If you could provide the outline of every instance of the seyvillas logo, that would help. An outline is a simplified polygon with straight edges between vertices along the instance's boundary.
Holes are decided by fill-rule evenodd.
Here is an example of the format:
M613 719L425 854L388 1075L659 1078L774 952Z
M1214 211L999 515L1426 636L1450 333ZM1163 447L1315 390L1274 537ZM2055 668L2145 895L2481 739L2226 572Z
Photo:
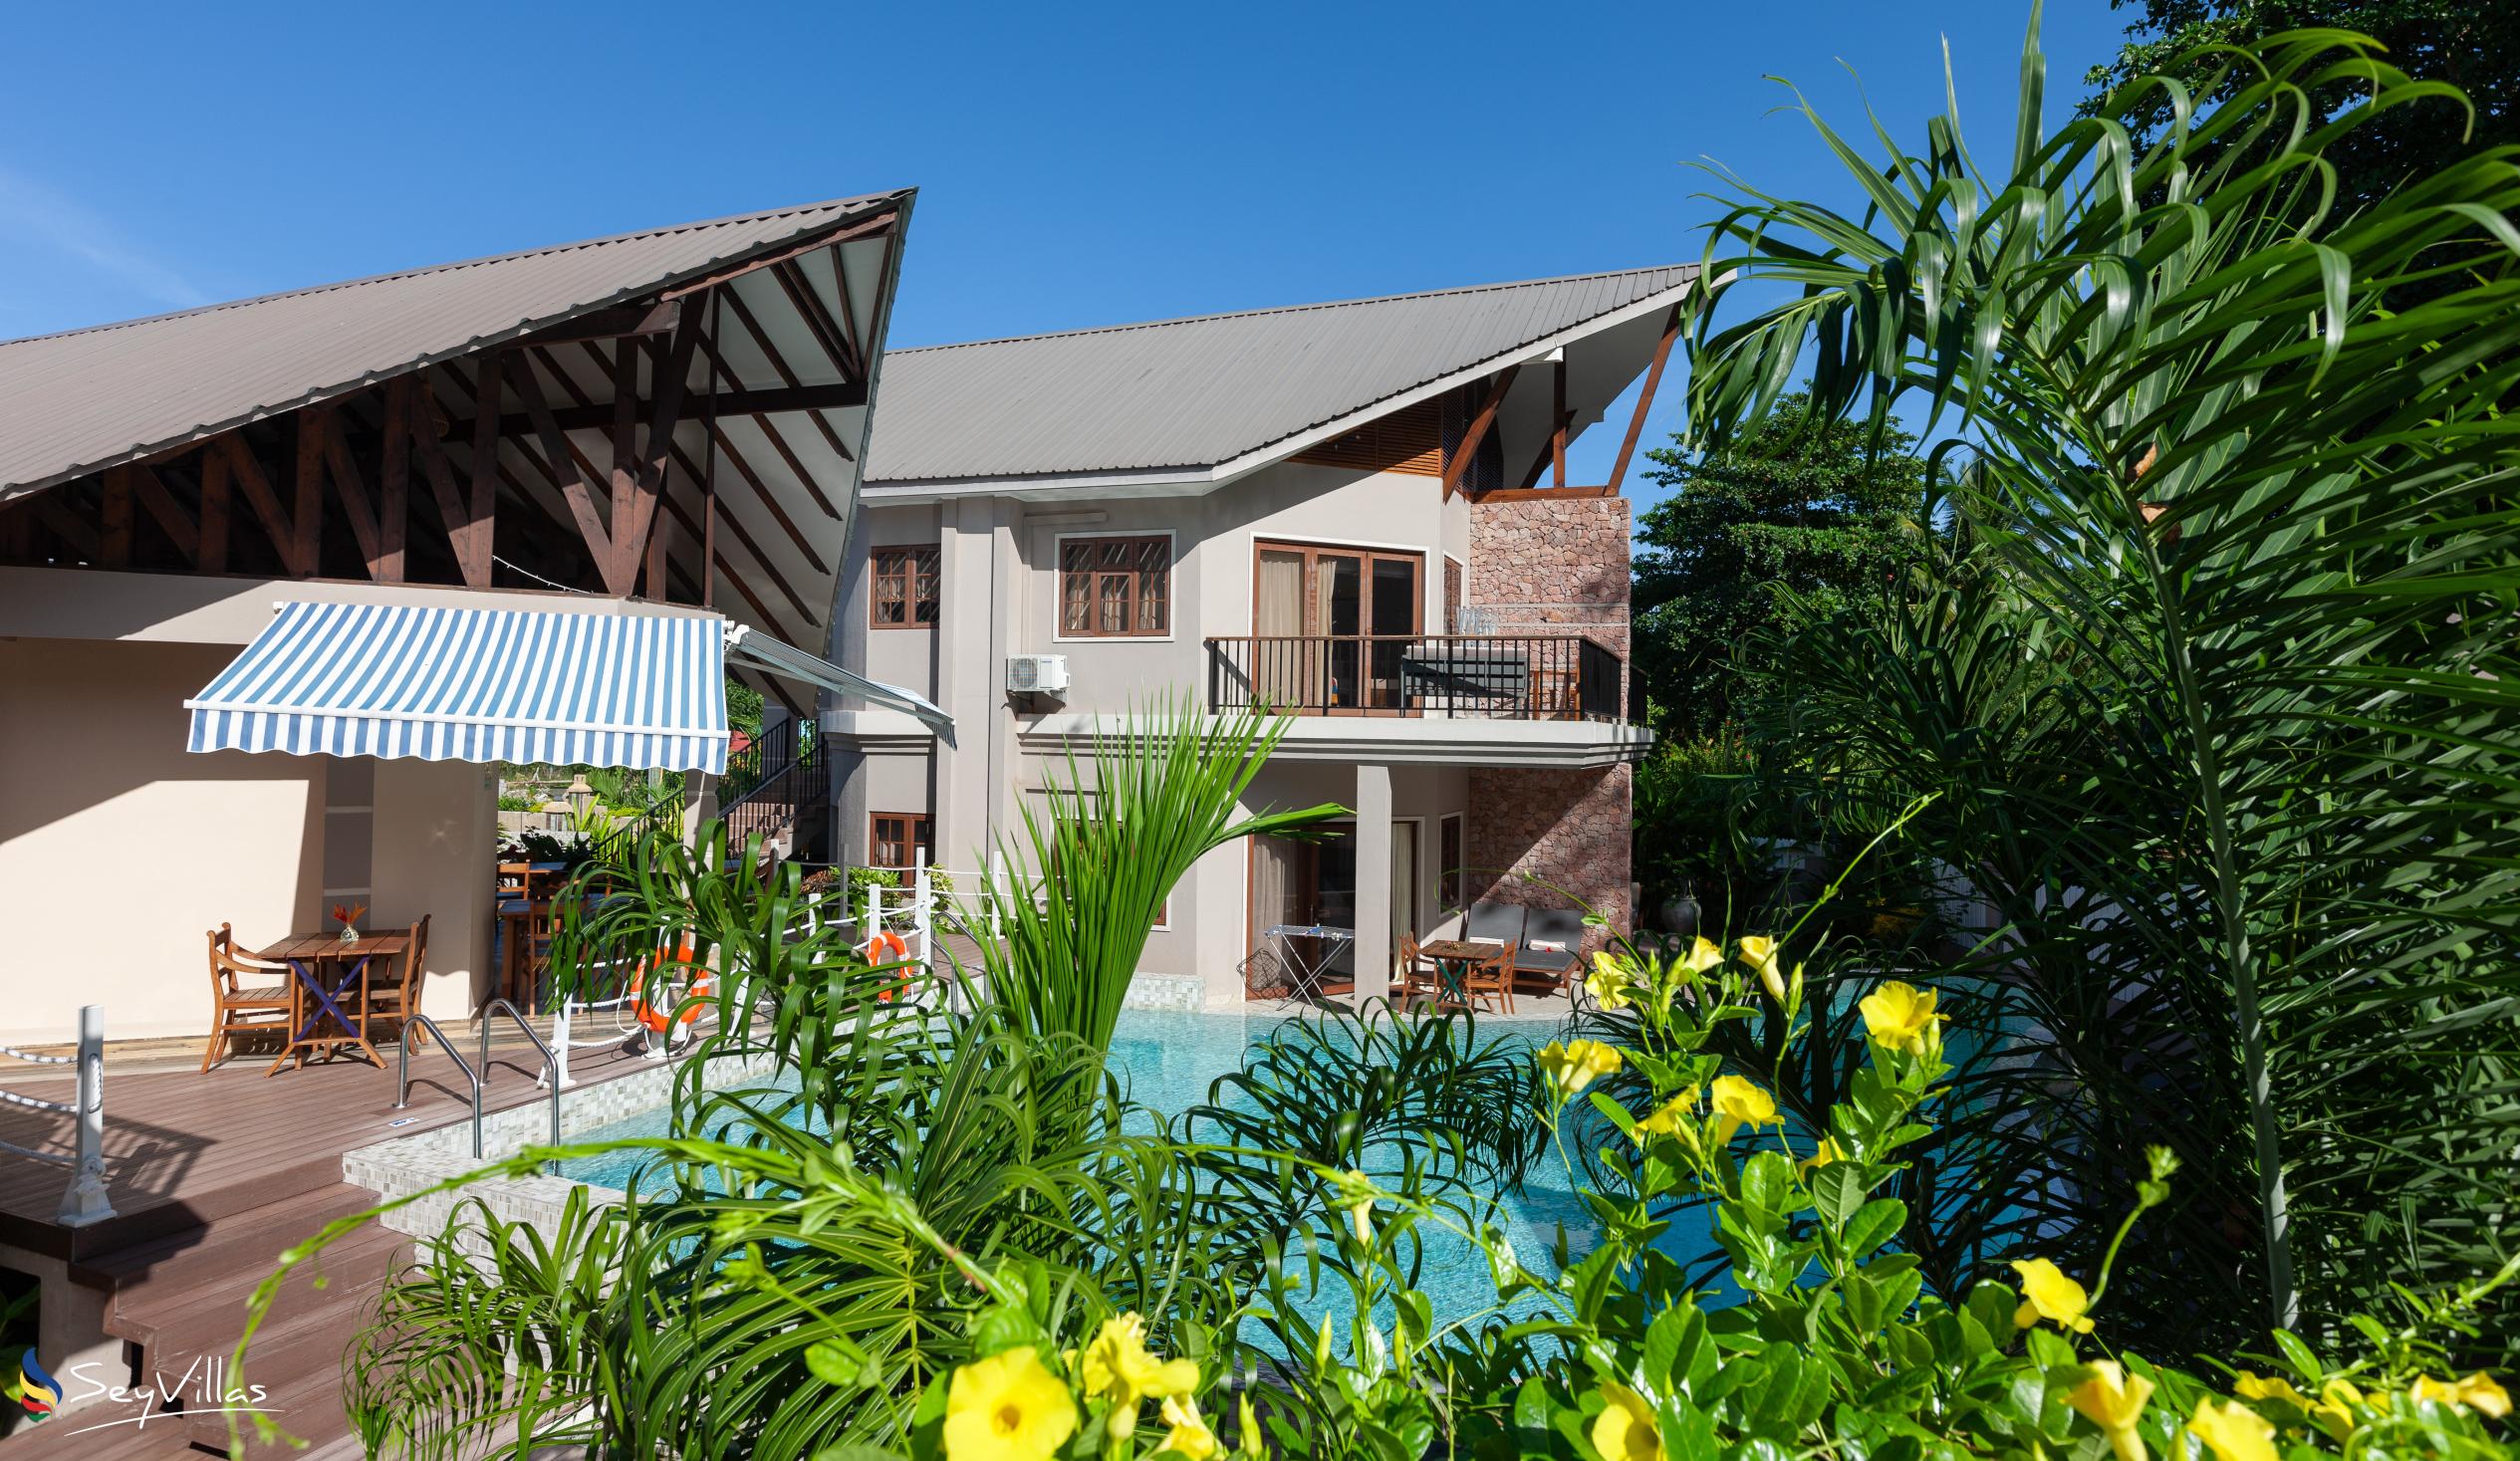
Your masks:
M33 1348L29 1347L21 1355L21 1403L27 1412L38 1415L49 1415L60 1405L63 1394L61 1385L41 1364Z

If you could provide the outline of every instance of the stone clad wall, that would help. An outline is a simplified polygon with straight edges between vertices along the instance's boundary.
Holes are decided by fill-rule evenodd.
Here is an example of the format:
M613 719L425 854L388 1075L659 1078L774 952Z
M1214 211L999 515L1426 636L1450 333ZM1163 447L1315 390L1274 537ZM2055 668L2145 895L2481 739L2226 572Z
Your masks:
M1631 508L1624 497L1500 499L1470 504L1469 560L1462 602L1492 611L1498 634L1584 633L1616 652L1625 664L1629 647Z
M1622 765L1589 771L1475 767L1468 772L1468 855L1472 896L1530 907L1578 905L1603 914L1617 931L1632 931L1635 913L1630 903L1633 767ZM1605 936L1597 930L1587 938L1586 954L1603 946Z
M1634 927L1630 898L1633 768L1623 765L1597 770L1474 768L1469 773L1468 854L1474 895L1527 906L1565 906L1570 897L1607 917L1622 932ZM1470 505L1469 559L1462 602L1492 611L1497 634L1583 633L1617 653L1625 666L1629 650L1631 508L1626 498L1498 498ZM1587 939L1587 954L1605 941L1598 931Z

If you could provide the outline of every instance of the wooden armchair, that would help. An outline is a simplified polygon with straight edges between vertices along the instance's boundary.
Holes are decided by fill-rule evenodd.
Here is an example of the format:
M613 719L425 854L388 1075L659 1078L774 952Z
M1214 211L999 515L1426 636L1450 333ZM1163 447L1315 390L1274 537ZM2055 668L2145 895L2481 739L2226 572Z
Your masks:
M1501 947L1495 954L1472 965L1464 972L1464 989L1472 1008L1491 1007L1507 1014L1513 1013L1514 950Z
M1440 982L1434 965L1423 953L1414 934L1404 933L1399 936L1396 965L1391 988L1391 1002L1395 1008L1406 1009L1422 998L1440 1002Z
M380 1019L392 1021L396 1025L398 1037L422 1046L426 1044L426 1031L409 1028L409 1017L415 1013L424 974L429 916L423 915L409 930L410 944L402 962L399 981L380 986L371 981L363 1023L374 1037L374 1022Z
M199 1073L205 1074L230 1052L235 1035L271 1032L285 1041L290 1034L294 1008L292 976L287 968L253 962L237 956L230 924L224 923L206 933L215 1018Z

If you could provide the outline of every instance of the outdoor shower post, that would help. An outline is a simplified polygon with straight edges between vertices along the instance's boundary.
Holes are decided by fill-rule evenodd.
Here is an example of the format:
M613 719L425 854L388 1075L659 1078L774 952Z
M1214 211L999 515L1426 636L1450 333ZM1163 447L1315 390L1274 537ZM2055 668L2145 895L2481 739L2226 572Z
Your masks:
M76 1101L77 1135L75 1174L64 1196L58 1217L65 1226L87 1226L116 1216L107 1192L103 1148L103 1101L102 1097L104 1021L101 1005L86 1005L80 1010Z

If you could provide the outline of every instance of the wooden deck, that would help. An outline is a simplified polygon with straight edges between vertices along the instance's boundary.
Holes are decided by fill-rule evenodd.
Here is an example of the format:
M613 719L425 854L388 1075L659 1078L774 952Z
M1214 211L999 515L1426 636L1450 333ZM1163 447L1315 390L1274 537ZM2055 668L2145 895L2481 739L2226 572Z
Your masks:
M145 1385L153 1372L172 1380L232 1350L252 1288L272 1271L281 1252L333 1220L371 1205L373 1195L341 1181L342 1153L378 1140L468 1119L468 1088L441 1051L414 1050L411 1107L395 1111L391 1047L382 1070L347 1059L263 1078L264 1060L241 1057L209 1075L197 1074L198 1047L180 1069L118 1070L115 1048L108 1047L105 1093L109 1191L118 1216L80 1230L54 1222L67 1171L0 1152L0 1242L66 1259L76 1280L111 1296L106 1331L125 1340ZM339 1391L340 1363L381 1280L407 1251L400 1236L374 1228L328 1251L321 1290L305 1277L291 1284L249 1352L248 1378L266 1388L284 1426L313 1445L299 1457L364 1454L347 1432ZM135 1411L101 1402L0 1439L0 1461L136 1461L226 1452L225 1417L194 1413L73 1435L74 1431ZM535 1086L540 1057L518 1040L493 1044L484 1106L495 1109L547 1098ZM53 1150L67 1145L65 1117L0 1104L0 1139ZM572 1080L585 1085L652 1066L610 1049L573 1052ZM68 1099L72 1082L63 1077L12 1080L8 1090L47 1099ZM462 1040L467 1062L478 1053L473 1039ZM254 1455L288 1453L249 1444Z

